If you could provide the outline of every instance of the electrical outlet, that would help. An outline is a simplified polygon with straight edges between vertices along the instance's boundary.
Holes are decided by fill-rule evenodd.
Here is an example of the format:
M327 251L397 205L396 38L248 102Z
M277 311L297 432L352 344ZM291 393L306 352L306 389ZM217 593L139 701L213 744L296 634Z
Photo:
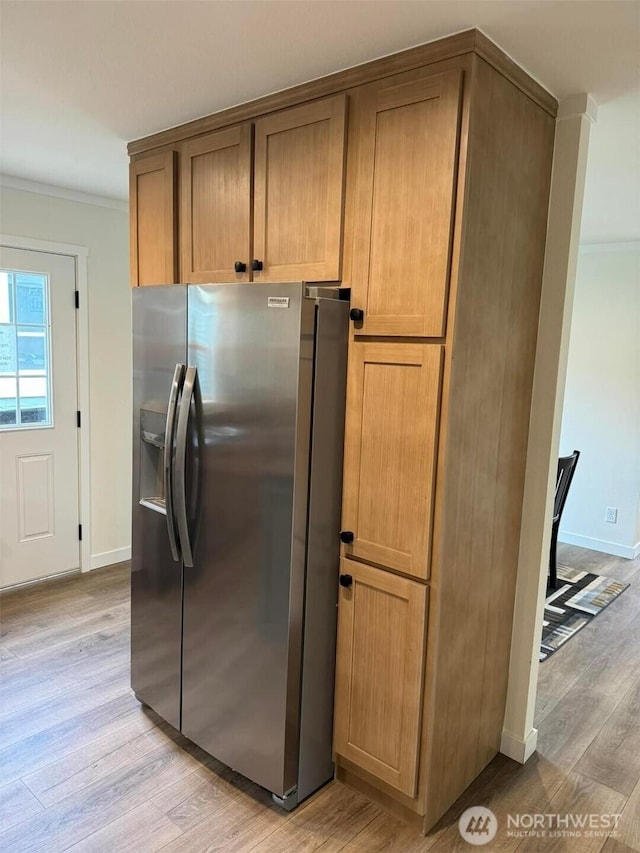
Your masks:
M617 523L617 517L618 509L614 507L606 507L605 517L605 521L613 524Z

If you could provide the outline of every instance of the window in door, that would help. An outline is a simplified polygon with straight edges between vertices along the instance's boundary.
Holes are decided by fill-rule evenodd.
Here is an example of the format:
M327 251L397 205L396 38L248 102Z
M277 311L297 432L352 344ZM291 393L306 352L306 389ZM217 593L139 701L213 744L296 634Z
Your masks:
M50 368L51 363L50 346L49 280L47 274L5 270L0 270L0 429L9 430L38 427L48 427L53 425Z

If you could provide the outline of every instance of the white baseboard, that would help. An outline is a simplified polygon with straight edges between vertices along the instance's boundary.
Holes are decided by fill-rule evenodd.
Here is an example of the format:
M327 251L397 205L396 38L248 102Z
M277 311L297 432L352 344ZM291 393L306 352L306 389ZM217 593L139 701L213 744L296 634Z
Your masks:
M104 567L113 564L126 561L131 559L131 546L91 555L90 570Z
M605 540L601 540L564 531L560 531L558 541L567 544L575 545L607 554L628 559L634 559L640 555L640 541L634 546L626 546Z
M537 746L538 730L533 727L524 740L504 730L503 730L501 739L500 752L519 763L524 764L535 751Z

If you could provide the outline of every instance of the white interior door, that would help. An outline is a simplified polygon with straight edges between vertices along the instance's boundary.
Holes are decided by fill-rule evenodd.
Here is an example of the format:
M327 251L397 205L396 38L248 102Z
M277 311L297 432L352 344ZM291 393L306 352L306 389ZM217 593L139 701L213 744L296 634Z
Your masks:
M69 256L0 247L0 586L4 587L79 568L79 504L75 292L75 259Z

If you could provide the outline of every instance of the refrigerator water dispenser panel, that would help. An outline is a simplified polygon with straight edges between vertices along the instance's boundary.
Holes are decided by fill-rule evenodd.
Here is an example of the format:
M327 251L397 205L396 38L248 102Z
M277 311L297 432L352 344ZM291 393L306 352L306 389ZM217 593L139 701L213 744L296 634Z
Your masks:
M166 413L150 409L140 408L140 476L139 480L140 486L139 503L151 510L162 513L166 512L164 477L164 460Z

